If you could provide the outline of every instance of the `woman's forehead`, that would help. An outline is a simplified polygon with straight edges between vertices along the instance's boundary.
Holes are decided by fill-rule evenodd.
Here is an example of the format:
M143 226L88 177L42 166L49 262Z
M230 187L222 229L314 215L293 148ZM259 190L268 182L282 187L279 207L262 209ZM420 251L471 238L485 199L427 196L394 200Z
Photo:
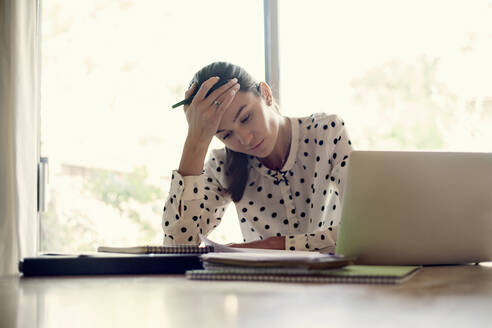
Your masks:
M245 109L259 101L258 100L258 97L250 92L237 92L233 100L226 110L219 125L219 129L224 129L234 124L233 122L239 112L243 113Z

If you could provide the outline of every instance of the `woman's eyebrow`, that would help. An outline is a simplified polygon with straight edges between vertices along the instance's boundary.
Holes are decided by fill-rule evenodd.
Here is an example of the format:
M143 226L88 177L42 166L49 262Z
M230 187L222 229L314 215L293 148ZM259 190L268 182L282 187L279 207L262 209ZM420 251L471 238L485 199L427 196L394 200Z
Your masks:
M232 122L234 123L235 121L239 116L241 112L246 106L246 104L245 104L241 106L238 110Z
M246 104L245 104L241 106L240 107L237 112L232 122L234 123L235 121L239 116L241 112L246 106ZM221 132L226 131L222 129L220 129L216 131L216 135L217 134Z

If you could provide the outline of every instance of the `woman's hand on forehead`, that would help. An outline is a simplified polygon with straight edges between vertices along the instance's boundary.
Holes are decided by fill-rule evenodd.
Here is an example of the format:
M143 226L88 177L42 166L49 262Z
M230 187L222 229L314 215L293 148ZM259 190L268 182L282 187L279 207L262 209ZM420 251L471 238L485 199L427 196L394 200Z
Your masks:
M229 81L206 96L210 89L219 81L219 77L212 77L201 84L200 88L194 97L190 105L184 107L184 109L189 126L188 131L188 136L193 141L199 143L205 143L209 144L212 138L215 134L224 113L231 103L240 87L235 78ZM194 82L189 89L185 92L185 98L190 97L197 86Z

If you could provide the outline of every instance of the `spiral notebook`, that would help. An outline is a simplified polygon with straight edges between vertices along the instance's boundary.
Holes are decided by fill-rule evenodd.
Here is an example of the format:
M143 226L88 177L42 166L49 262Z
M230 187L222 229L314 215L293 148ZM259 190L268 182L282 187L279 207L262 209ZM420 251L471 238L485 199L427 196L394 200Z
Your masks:
M143 245L145 246L123 247L117 247L99 246L97 250L99 252L117 253L134 254L203 254L213 252L214 248L210 246L201 247L197 245L187 245L165 246L161 246Z
M219 267L202 270L190 270L186 272L186 278L193 280L219 280L252 281L286 282L309 283L351 283L374 284L396 284L404 282L408 280L417 273L420 268L419 266L378 266L356 265L349 265L340 269L328 270L314 270L294 268L273 268Z

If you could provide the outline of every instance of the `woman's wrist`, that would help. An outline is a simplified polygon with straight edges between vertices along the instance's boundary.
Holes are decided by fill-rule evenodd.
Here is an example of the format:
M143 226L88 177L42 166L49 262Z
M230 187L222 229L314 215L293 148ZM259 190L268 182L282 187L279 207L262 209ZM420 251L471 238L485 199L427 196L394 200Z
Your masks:
M204 138L196 136L192 134L188 134L185 141L185 147L193 148L195 150L201 151L205 153L207 152L212 139L213 138Z
M192 139L193 138L187 138L185 142L181 159L180 164L178 171L182 176L199 175L202 173L205 159L208 149L209 143L202 143Z

